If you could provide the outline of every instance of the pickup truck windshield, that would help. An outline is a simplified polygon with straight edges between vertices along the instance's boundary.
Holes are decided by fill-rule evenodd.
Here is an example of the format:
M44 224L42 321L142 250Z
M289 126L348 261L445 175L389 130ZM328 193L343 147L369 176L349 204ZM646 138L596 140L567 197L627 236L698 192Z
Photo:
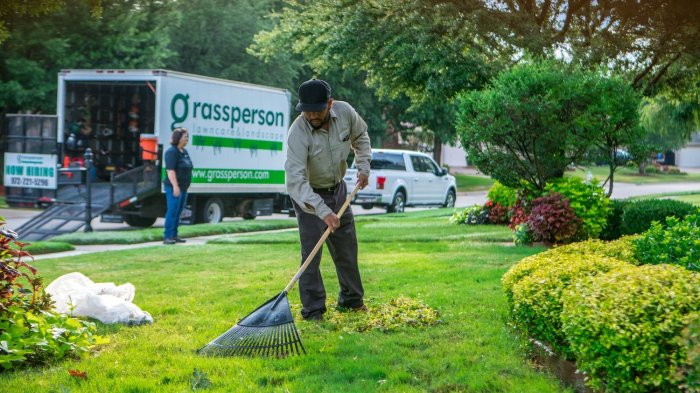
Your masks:
M404 158L402 154L390 153L377 152L372 154L370 169L377 170L400 170L405 171L406 169ZM351 168L356 169L354 160Z

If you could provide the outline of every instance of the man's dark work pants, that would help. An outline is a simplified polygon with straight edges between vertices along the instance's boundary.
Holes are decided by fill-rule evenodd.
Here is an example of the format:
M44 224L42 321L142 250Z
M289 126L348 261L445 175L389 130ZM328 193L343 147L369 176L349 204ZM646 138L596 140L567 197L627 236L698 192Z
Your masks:
M335 265L340 287L338 298L339 307L354 308L362 305L364 292L357 262L358 252L357 239L353 215L349 206L340 218L340 227L327 238L326 243ZM322 314L326 312L326 294L320 270L320 262L323 248L317 254L299 279L299 288L300 296L303 307L301 313L304 319L316 314ZM315 215L302 211L297 203L293 201L298 223L301 243L302 263L306 260L327 227L324 221ZM322 192L317 192L336 214L348 196L345 184L342 180L334 191Z

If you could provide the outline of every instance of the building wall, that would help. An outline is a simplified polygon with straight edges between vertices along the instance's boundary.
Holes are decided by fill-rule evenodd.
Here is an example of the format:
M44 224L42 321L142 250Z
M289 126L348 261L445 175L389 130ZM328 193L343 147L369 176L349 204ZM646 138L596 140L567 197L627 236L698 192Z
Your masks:
M691 142L682 149L676 151L676 166L680 167L691 168L700 168L700 132L698 132L693 134Z
M467 167L468 163L467 164L466 153L459 144L458 141L456 146L451 146L447 144L442 144L442 159L440 165L446 165L451 168L462 167Z

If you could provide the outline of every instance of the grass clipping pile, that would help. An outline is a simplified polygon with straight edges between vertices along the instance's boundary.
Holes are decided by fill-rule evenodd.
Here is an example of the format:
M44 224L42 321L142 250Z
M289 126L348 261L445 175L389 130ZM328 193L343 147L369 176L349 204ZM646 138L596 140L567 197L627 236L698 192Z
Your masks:
M348 332L368 332L374 330L388 332L408 327L416 328L432 326L443 322L439 319L439 312L417 300L402 296L383 304L378 304L371 300L365 303L369 309L368 313L358 312L341 312L337 307L335 312L327 313L327 322L337 330L342 330Z

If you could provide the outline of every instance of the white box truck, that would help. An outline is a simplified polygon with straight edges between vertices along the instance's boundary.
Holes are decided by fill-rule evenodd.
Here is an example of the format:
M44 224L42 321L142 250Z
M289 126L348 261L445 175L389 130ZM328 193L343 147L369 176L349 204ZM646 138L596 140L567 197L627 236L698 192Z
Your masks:
M58 139L61 165L59 184L70 184L80 173L72 173L70 169L85 166L85 151L89 147L94 157L92 170L88 175L92 178L94 203L101 207L102 221L117 222L125 221L133 226L149 226L165 213L165 200L161 183L165 171L162 165L164 151L169 147L171 130L176 127L186 127L190 133L190 142L187 148L194 165L192 184L189 190L187 214L193 222L218 222L225 216L240 216L247 219L289 209L285 186L286 137L290 119L290 95L287 90L163 70L62 70L58 77Z

